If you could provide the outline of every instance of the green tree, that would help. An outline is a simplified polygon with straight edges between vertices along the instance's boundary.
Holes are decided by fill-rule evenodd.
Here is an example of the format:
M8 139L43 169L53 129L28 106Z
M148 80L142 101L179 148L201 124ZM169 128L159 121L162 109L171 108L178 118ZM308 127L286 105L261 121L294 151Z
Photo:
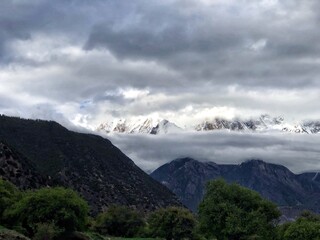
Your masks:
M60 229L59 229L52 223L40 223L42 224L37 224L36 231L32 239L33 240L52 240L57 236L60 234Z
M164 238L168 240L175 239L193 239L193 235L196 222L194 217L192 213L188 210L184 208L174 207L167 207L169 208L161 209L157 210L150 215L148 219L149 228L152 236L157 237Z
M276 205L264 199L257 193L241 186L237 184L227 184L223 179L218 179L207 184L206 193L203 200L199 206L199 230L207 237L214 237L219 240L262 239L273 239L276 233L274 223L279 218L280 213L277 209Z
M110 206L107 211L98 215L95 228L99 233L118 237L133 237L138 235L143 229L145 225L143 218L137 211L124 206Z
M6 225L5 224L5 222L3 220L3 214L6 209L11 206L20 198L22 194L14 185L7 181L0 178L0 224Z
M53 224L52 223L62 231L72 231L84 229L87 220L88 212L88 204L75 192L69 189L58 187L56 188L45 188L34 191L29 191L18 201L6 210L4 214L7 220L13 225L19 225L25 229L31 236L36 232L38 224L43 223Z
M282 240L292 240L290 239L299 240L306 240L304 239L313 240L319 240L320 238L320 219L319 215L316 215L308 212L304 212L296 221L289 223L287 223L279 227L279 239Z

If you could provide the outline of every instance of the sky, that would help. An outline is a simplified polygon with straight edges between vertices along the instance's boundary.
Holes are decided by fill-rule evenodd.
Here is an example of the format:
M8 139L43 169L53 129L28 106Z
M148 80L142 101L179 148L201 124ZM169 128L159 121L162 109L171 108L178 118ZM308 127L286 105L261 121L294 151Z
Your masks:
M94 129L101 123L114 118L130 118L140 116L156 116L168 119L180 125L192 122L195 115L199 118L226 117L249 117L267 113L296 121L307 119L320 119L320 30L320 2L316 0L166 0L159 1L142 0L0 0L0 113L28 118L55 120L65 125L75 124Z

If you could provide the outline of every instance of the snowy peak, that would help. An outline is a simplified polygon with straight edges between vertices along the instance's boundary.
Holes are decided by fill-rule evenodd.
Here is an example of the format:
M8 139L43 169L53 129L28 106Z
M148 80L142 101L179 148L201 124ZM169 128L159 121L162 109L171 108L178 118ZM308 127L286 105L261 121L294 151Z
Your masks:
M320 121L309 121L298 123L292 123L288 122L282 117L271 117L270 115L264 114L257 118L245 119L237 118L230 120L223 118L217 118L207 119L201 122L188 127L182 128L178 127L176 124L165 119L151 118L146 117L131 119L117 119L101 124L97 129L97 131L107 133L125 133L129 134L136 133L155 134L153 135L176 133L180 133L184 131L212 131L221 130L245 132L281 132L296 133L313 134L320 133Z
M178 133L179 133L183 131L183 130L175 124L170 122L167 120L163 120L159 122L156 127L153 128L150 133L153 134L157 135L158 134Z
M225 129L238 131L247 129L246 123L242 122L238 120L231 121L224 119L220 118L216 118L212 120L206 120L199 124L195 126L195 130L198 131L204 131L221 130Z
M149 118L141 118L137 119L121 119L115 120L98 125L97 131L101 132L110 133L126 133L130 134L135 133L158 134L162 134L175 133L184 131L176 125L177 124L172 123L167 120L163 119L164 120Z
M97 131L99 131L109 133L114 133L112 132L119 133L150 133L150 132L158 123L158 121L151 118L147 118L143 119L139 118L141 119L116 119L112 121L101 124L100 125L97 129Z
M263 132L282 132L299 133L303 133L312 134L320 132L320 122L316 122L298 123L294 124L286 122L283 117L272 117L269 115L262 115L256 119L250 119L246 120L238 119L229 120L220 118L215 118L212 120L206 120L199 124L195 126L195 131L208 131L219 130L240 131Z
M303 126L304 130L308 132L309 133L314 133L312 134L320 133L320 121L306 121L308 122L304 122Z

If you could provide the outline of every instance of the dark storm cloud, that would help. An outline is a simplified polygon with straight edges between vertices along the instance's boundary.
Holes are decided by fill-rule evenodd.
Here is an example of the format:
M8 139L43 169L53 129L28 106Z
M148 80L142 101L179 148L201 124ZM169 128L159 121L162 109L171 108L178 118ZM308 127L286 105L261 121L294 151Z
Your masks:
M320 170L320 148L319 150L320 138L318 135L313 136L300 134L250 134L223 132L216 132L214 133L192 133L180 135L151 136L141 135L117 135L109 137L115 145L119 147L134 160L136 164L146 171L150 171L174 159L182 157L192 157L201 161L211 161L222 164L222 163L231 164L239 163L251 159L261 159L268 162L284 165L294 172L313 171Z
M29 1L21 0L4 0L0 2L0 60L3 62L11 62L19 60L13 55L11 45L13 40L25 40L32 39L37 34L49 34L56 38L59 35L63 35L75 41L83 36L81 35L85 33L84 30L91 24L94 19L90 16L96 12L95 8L92 9L90 4L97 4L102 1L89 1L81 0L77 1L67 0L57 0L53 1L43 0L33 0Z
M320 47L320 32L318 28L320 21L319 1L233 0L170 0L156 1L138 0L134 1L116 0L31 0L2 0L0 4L0 54L1 94L19 96L25 94L29 98L17 100L0 105L0 111L11 109L26 109L33 105L49 102L69 119L74 117L80 110L82 115L90 115L95 121L92 125L105 121L105 115L117 116L126 115L130 116L169 112L177 114L172 118L178 118L181 111L189 105L200 111L207 108L222 107L239 109L239 111L282 114L292 116L296 114L300 118L317 118L320 114L318 109L320 77L319 59ZM125 91L129 89L143 90L147 89L151 93L137 99L129 99L119 94L119 89ZM33 111L38 112L35 106Z
M81 44L86 50L105 49L111 52L120 59L130 59L134 61L154 61L181 75L174 81L154 81L150 84L151 77L140 77L141 73L136 74L139 81L134 81L135 75L131 72L126 76L106 80L119 84L141 86L149 85L157 89L157 83L163 82L162 86L177 91L182 80L186 89L196 82L204 82L224 86L235 84L251 87L292 88L304 88L318 86L319 64L316 60L320 52L320 32L316 31L319 23L318 3L314 0L302 3L298 1L278 1L272 8L262 4L269 1L233 1L224 3L219 1L215 4L208 6L196 1L147 1L143 0L131 1L103 1L99 0L89 1L82 0L78 1L56 1L38 0L30 1L18 0L16 1L0 1L1 16L0 47L2 61L14 61L13 51L8 44L17 39L24 40L32 38L37 34L47 34L53 37L61 35L76 43ZM99 63L95 61L82 71L95 74L100 71L94 65Z
M152 2L138 1L127 6L120 1L115 16L126 7L129 14L110 22L101 22L94 27L86 44L86 49L101 48L107 48L120 58L139 59L152 59L182 72L185 79L192 83L194 79L208 81L223 85L234 84L262 87L293 88L313 86L318 85L319 63L311 62L319 57L320 49L320 32L315 30L319 23L317 19L319 14L313 10L315 2L289 4L285 1L279 2L276 9L266 9L258 5L262 2L240 1L228 7L221 4L205 9L205 7L198 8L194 11L181 2L177 1L173 4L156 4ZM272 10L286 11L286 13L280 14L273 13ZM250 12L250 7L257 7L256 12ZM261 41L266 41L261 45L256 45ZM242 5L247 4L247 8Z

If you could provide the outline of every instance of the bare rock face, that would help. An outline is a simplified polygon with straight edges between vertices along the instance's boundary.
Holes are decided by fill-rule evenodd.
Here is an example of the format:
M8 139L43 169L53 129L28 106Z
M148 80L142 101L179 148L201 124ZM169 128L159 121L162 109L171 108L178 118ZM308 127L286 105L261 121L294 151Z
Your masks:
M265 198L274 202L280 206L286 206L297 207L300 209L309 209L320 213L319 202L320 204L320 174L316 173L309 173L296 175L283 166L264 162L260 160L253 160L247 161L239 165L220 165L210 162L202 162L189 158L175 160L162 166L153 172L151 176L158 181L164 184L175 193L184 204L193 211L197 211L198 205L202 199L204 194L206 182L213 179L222 178L229 182L235 182L258 192Z
M164 207L172 205L181 205L176 196L165 187L150 177L139 168L125 155L108 140L95 135L78 133L70 131L55 122L27 120L12 117L0 116L0 141L6 142L8 147L2 146L3 152L0 163L0 175L6 178L22 188L33 188L43 184L38 178L50 179L54 184L72 188L81 194L89 203L94 214L113 204L127 205L145 211L150 211L160 207Z

